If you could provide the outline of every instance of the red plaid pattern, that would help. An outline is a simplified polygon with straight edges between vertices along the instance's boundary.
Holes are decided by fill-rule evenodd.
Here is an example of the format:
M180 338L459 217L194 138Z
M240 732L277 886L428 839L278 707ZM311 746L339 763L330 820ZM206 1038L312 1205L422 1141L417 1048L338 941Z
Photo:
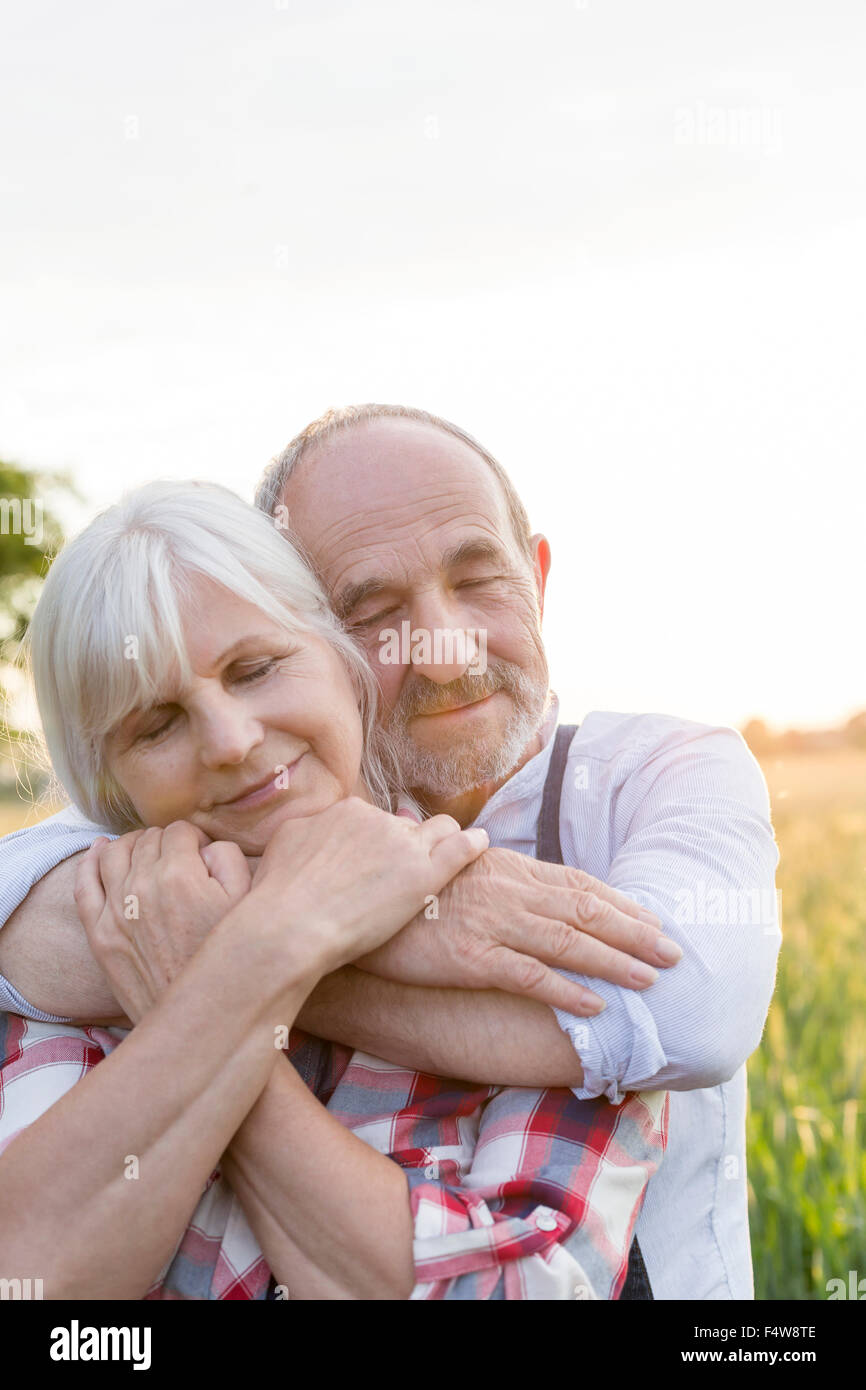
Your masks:
M293 1030L286 1052L309 1087L343 1124L406 1171L414 1222L415 1299L615 1299L624 1282L633 1231L648 1182L662 1158L667 1139L668 1099L665 1092L630 1093L618 1107L605 1100L579 1101L568 1091L489 1087L423 1075ZM0 1152L123 1040L124 1030L42 1023L0 1013ZM211 1175L187 1229L146 1299L264 1299L271 1274L236 1198L218 1169Z

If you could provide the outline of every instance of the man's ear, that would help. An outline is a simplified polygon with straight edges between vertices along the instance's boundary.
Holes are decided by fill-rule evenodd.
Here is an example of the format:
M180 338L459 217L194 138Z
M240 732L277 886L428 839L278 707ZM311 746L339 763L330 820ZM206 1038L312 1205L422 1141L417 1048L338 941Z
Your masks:
M551 552L549 543L544 535L536 534L531 539L533 554L533 569L538 597L540 611L543 616L545 589L551 563Z

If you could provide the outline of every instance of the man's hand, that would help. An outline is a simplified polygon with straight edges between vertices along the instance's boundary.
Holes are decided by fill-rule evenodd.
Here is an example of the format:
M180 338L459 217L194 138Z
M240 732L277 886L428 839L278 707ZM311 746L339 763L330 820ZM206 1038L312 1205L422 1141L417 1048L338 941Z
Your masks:
M657 969L674 965L682 953L677 944L662 935L658 919L623 894L579 870L540 861L507 850L493 848L462 872L390 942L354 962L365 971L403 984L470 989L496 989L530 998L576 1015L592 1016L605 1007L598 995L556 973L563 969L638 990L648 987L657 977Z

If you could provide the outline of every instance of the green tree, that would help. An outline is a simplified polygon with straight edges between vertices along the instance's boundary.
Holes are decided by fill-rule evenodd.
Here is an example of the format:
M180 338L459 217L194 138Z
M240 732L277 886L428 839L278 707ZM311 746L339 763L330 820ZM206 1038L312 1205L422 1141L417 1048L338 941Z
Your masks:
M31 470L0 460L0 697L3 703L4 738L2 752L8 771L23 735L10 714L10 680L13 686L12 666L17 656L51 559L63 540L63 531L49 500L61 493L79 496L66 473Z

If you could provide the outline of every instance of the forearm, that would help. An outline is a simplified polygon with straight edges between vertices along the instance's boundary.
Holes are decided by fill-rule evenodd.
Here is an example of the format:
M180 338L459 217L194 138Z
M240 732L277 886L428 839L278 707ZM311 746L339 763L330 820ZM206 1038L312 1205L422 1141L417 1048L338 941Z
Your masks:
M414 1286L413 1227L406 1176L396 1164L370 1147L334 1118L309 1091L287 1058L282 1058L224 1156L222 1169L240 1201L278 1283L287 1286L292 1299L406 1299Z
M625 1090L691 1090L718 1086L732 1077L759 1043L772 992L780 940L774 878L778 858L761 773L747 761L717 766L707 754L703 762L687 763L688 781L679 767L660 774L644 794L608 872L609 883L650 907L685 954L675 969L663 972L653 986L638 996L603 982L591 982L608 1006L594 1019L560 1017L564 1028L580 1029L587 1096L605 1095L614 1102Z
M307 1031L418 1071L496 1085L573 1088L583 1084L583 1072L579 1056L550 1009L531 1000L493 990L425 989L390 982L349 966L323 978L299 1011L298 1024Z
M0 971L29 1002L43 1012L88 1022L124 1020L108 982L92 955L73 898L76 871L82 855L76 854L61 863L37 883L0 931Z
M307 979L294 1000L281 999L277 1021L261 1003L266 991L244 968L242 935L203 949L119 1047L9 1144L0 1159L0 1276L39 1276L48 1298L141 1298L169 1259L223 1151L262 1090L275 1063L274 1024L287 1022L310 983ZM129 1177L131 1158L137 1162L137 1180Z
M497 990L422 988L398 983L349 967L323 980L301 1011L300 1025L312 1033L432 1074L461 1076L491 1084L574 1087L582 1084L583 1074L579 1056L547 1006ZM106 978L93 957L72 898L79 855L65 861L36 884L0 933L0 970L29 1002L45 1012L87 1022L125 1022Z

